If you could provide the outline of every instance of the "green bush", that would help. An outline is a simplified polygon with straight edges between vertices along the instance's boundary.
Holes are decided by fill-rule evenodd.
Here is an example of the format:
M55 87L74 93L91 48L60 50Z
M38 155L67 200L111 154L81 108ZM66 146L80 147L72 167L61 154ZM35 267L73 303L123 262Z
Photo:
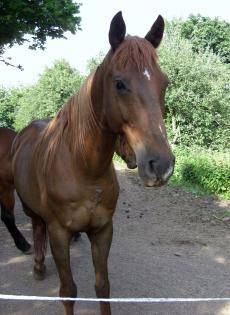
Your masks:
M225 64L222 63L219 57L207 50L199 53L194 52L191 43L187 40L180 37L179 31L175 28L169 28L165 36L159 51L159 58L162 69L167 73L171 83L166 94L167 122L167 127L171 141L180 145L189 146L193 144L216 150L228 150L230 143L229 123L230 111L230 71Z
M22 96L24 93L24 89L22 88L12 88L8 89L1 87L0 88L0 127L14 128L15 118L19 105L19 101Z
M198 148L183 148L177 147L174 149L176 157L176 165L172 181L180 184L187 183L200 188L202 190L207 193L210 193L226 199L230 199L230 153L223 153L208 151L204 151L204 149Z
M193 47L194 51L201 50L208 48L213 52L221 57L222 61L227 64L230 64L230 25L229 23L218 18L211 19L210 17L206 17L199 15L190 15L187 20L183 21L178 21L181 25L181 36L184 38L189 39Z
M19 109L16 115L15 128L17 130L21 129L34 119L43 118L53 117L64 103L68 100L67 99L77 91L82 83L83 77L79 72L71 67L67 61L63 60L57 60L51 68L46 68L46 69L36 84L26 89L23 96L20 100Z

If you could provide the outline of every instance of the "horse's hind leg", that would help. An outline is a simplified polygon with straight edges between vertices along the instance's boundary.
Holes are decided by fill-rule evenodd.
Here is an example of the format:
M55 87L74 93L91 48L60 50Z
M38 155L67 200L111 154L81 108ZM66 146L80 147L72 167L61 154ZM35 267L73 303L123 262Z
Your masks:
M56 222L49 225L48 226L49 237L52 254L59 274L60 282L60 290L59 292L61 297L77 297L77 288L74 282L72 275L70 264L70 243L72 235ZM74 301L66 301L63 302L65 310L65 315L74 315Z
M4 223L12 237L14 241L17 248L26 254L30 254L31 252L31 246L26 240L22 234L18 229L15 223L14 210L15 199L13 190L5 190L5 191L1 193L0 199L1 207L1 219Z
M109 298L110 294L110 286L108 276L108 269L107 264L109 252L112 240L113 227L112 222L106 226L101 230L95 233L93 232L87 234L91 243L92 257L95 270L96 280L95 286L97 298ZM110 307L110 303L106 302L100 302L101 315L110 315L111 313Z
M46 231L46 225L42 218L36 215L33 215L32 218L33 235L34 245L34 260L35 264L34 265L34 278L37 280L43 280L45 277L46 270L45 261L45 256L47 244Z
M20 198L25 214L28 216L32 219L33 241L34 243L34 278L37 280L43 280L45 277L46 268L44 263L47 244L46 231L46 225L44 221L40 216L35 213L25 204L20 196L18 197Z

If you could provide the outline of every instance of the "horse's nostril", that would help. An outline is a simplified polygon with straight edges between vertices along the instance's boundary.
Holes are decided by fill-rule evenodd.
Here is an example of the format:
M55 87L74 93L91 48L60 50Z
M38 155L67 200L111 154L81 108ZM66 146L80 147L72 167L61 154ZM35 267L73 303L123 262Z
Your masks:
M155 169L154 168L154 160L150 160L149 163L149 171L150 173L154 173Z

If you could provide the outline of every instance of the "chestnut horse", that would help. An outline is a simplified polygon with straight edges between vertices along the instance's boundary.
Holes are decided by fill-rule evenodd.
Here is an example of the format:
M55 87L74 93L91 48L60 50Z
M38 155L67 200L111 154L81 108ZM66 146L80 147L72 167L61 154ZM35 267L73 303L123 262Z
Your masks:
M136 162L136 158L135 154L133 150L127 141L126 137L123 135L119 135L117 140L115 148L115 152L126 162L126 164L129 169L135 169L137 166Z
M16 134L13 130L6 128L0 128L0 189L0 195L1 215L1 219L4 223L11 235L14 241L17 248L23 252L27 254L31 252L31 245L28 243L15 224L14 209L15 200L14 193L14 189L13 176L12 174L10 157L11 147Z
M160 43L163 35L164 25L163 17L159 16L145 38L125 36L125 23L120 11L112 19L109 32L109 40L111 48L100 66L87 79L78 93L71 98L47 126L40 122L32 123L19 133L13 144L13 170L16 189L22 201L24 210L32 219L35 257L34 276L38 279L43 279L45 275L45 244L47 227L52 254L60 277L60 297L77 297L77 288L71 272L69 246L72 235L78 231L86 232L90 241L96 281L95 287L97 298L109 298L110 291L107 262L112 239L113 225L112 220L119 193L118 183L112 160L118 135L124 133L136 156L139 175L145 186L156 187L165 184L173 172L175 159L170 149L163 120L164 96L168 79L159 68L155 49ZM65 315L74 315L74 301L64 301ZM100 302L101 315L111 315L109 302Z
M7 228L11 235L14 241L17 248L26 254L31 254L31 246L26 240L15 224L14 208L15 202L13 176L11 166L10 156L11 148L13 141L17 133L11 129L2 127L0 127L0 166L1 164L0 173L0 195L1 215L1 219ZM130 146L127 142L126 137L122 135L118 137L116 144L116 152L126 163L128 168L136 168L136 159L135 154ZM74 239L77 240L81 233L77 233L74 235ZM45 121L49 122L49 120L43 120Z

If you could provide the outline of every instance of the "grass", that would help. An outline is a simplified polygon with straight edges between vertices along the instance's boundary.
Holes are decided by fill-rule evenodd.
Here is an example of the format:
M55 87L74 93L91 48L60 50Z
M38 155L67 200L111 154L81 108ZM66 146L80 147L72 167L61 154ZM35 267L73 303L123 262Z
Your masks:
M200 194L212 194L216 195L219 199L230 199L230 154L228 153L213 152L199 148L195 147L191 148L177 148L179 147L173 149L176 156L176 165L173 177L172 176L171 183L172 183L193 191Z
M214 152L195 147L188 148L174 147L173 150L176 157L176 164L174 173L169 182L173 186L181 187L184 190L199 195L214 195L223 200L230 200L230 152L220 153L222 152ZM123 160L115 154L114 159L118 164L124 164Z

